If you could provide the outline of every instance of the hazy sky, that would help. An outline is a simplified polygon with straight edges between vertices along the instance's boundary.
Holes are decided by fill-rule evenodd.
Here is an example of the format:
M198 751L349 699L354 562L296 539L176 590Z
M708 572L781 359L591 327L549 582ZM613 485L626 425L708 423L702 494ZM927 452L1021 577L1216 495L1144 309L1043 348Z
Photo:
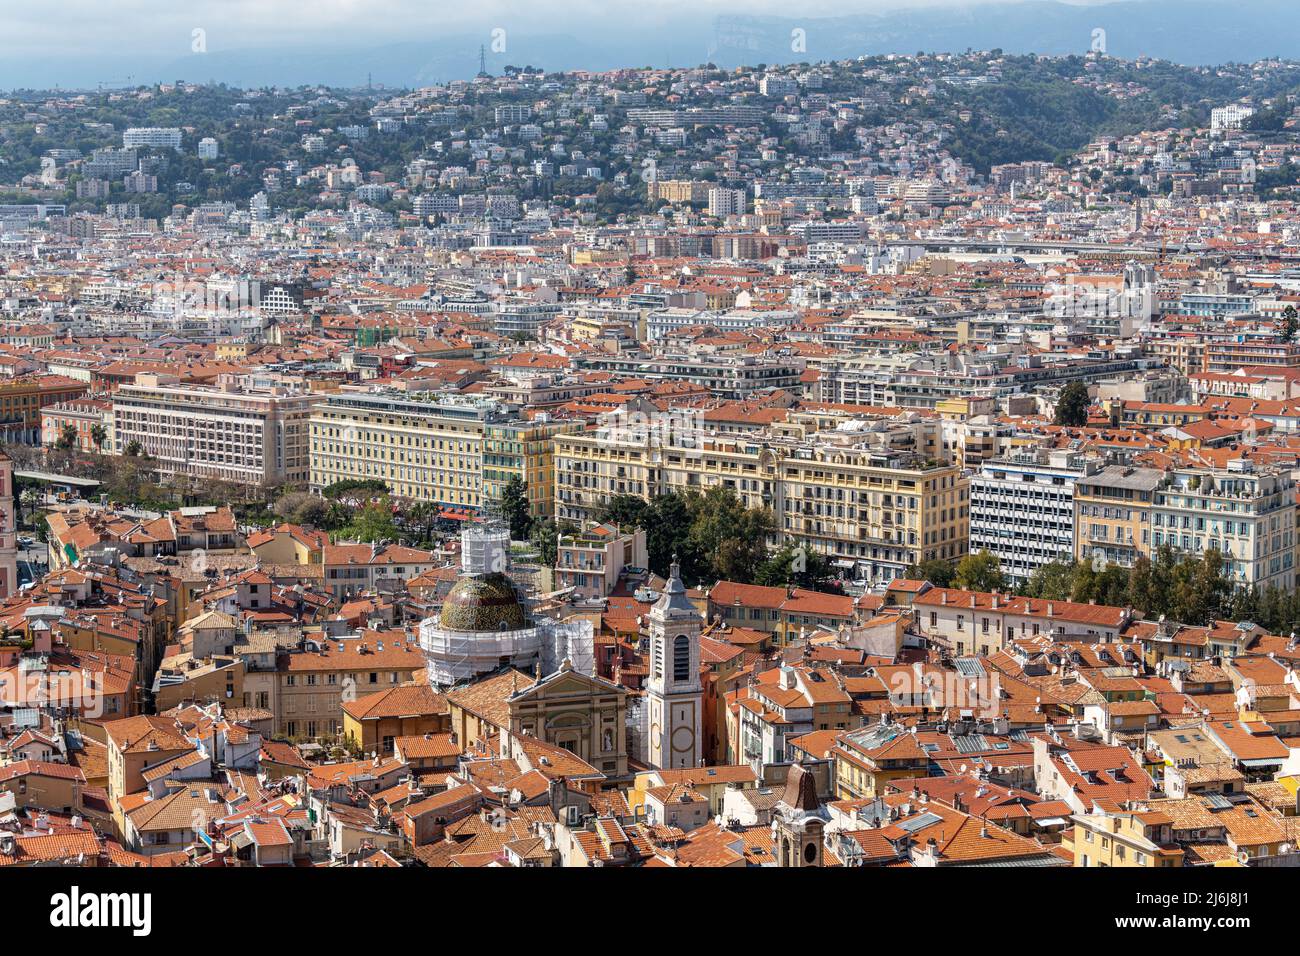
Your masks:
M973 5L1006 0L561 0L535 0L525 3L502 0L472 0L456 3L439 0L107 0L3 0L5 9L0 15L0 56L28 57L40 53L101 55L105 54L182 55L189 53L194 29L204 29L209 52L267 46L299 47L316 43L347 44L405 40L444 32L457 33L498 27L529 32L574 28L585 21L609 30L689 17L705 19L724 13L814 17L946 5ZM1073 0L1082 5L1096 0Z

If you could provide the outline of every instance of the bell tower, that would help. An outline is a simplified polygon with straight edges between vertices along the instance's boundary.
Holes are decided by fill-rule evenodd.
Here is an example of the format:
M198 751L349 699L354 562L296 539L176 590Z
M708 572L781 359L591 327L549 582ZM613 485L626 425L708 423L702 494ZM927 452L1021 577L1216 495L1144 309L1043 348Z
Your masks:
M700 632L703 620L690 601L680 577L679 562L674 554L669 577L663 593L649 614L650 672L646 687L649 709L649 763L659 770L698 767L702 758L702 686L700 678Z
M791 765L782 797L773 808L771 825L773 842L778 866L800 868L824 866L823 841L829 814L821 805L813 774L800 763L796 762Z

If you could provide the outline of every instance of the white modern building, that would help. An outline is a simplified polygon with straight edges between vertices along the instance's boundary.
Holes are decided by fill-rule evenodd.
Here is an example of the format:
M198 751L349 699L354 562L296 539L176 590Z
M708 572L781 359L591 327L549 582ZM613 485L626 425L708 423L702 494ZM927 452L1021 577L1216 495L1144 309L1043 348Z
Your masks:
M1001 458L984 461L970 482L970 553L987 551L996 556L1010 584L1021 585L1040 567L1054 561L1073 561L1074 540L1074 482L1092 465L1067 450L1029 449Z
M747 197L745 190L716 187L710 189L708 195L708 212L710 216L722 217L733 215L742 215L746 211Z
M721 332L745 332L753 330L795 324L797 313L786 310L756 310L741 308L720 311L673 307L650 312L646 317L646 332L648 341L656 341L678 329L706 325L715 327Z
M1223 554L1224 570L1238 586L1289 592L1295 585L1294 557L1296 501L1295 481L1290 470L1272 467L1257 469L1248 458L1229 461L1225 469L1202 469L1180 468L1169 471L1157 489L1151 512L1151 542L1153 550L1166 543L1182 553L1197 557L1211 548Z
M178 128L169 128L147 127L145 128L129 128L123 132L123 147L127 149L143 147L180 149L183 132Z

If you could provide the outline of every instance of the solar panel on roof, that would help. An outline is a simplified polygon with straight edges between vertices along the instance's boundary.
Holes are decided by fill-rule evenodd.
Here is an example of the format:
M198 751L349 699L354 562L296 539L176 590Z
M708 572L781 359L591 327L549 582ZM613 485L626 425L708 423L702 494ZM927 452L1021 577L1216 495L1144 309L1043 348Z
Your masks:
M966 754L989 749L988 741L980 734L974 734L955 737L953 741L960 753Z
M943 818L931 812L925 812L916 817L900 822L898 826L908 832L912 832L932 825L941 822Z
M967 678L977 678L985 676L985 672L984 668L977 658L964 657L958 658L954 661L955 668L960 675Z

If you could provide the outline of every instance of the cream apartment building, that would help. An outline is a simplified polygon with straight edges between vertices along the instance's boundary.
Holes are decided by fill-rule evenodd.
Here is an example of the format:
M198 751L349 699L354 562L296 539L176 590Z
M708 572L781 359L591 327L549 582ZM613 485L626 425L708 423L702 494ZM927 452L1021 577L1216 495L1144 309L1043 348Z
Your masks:
M648 498L665 493L729 486L747 506L771 508L781 532L774 544L790 541L808 546L846 570L870 580L887 581L900 576L909 565L934 558L953 560L965 553L968 528L967 484L957 466L940 463L906 450L875 447L865 439L807 440L707 437L684 443L598 431L556 436L556 518L583 524L594 522L608 499L622 494Z
M1167 474L1157 489L1151 515L1151 542L1153 549L1167 543L1183 553L1195 556L1215 548L1224 556L1225 571L1238 586L1289 591L1295 586L1296 485L1289 469L1259 468L1245 459L1230 461L1225 469L1174 469Z

